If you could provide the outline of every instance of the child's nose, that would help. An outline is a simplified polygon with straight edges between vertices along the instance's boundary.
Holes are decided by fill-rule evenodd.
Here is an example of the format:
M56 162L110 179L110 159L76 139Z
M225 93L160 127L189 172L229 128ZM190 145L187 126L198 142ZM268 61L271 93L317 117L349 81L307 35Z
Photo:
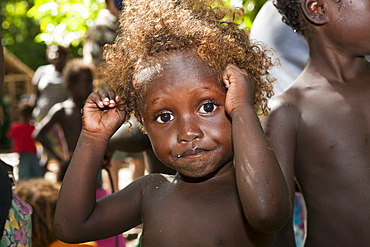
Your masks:
M179 126L178 136L178 141L179 143L184 142L190 142L198 138L203 138L204 134L202 130L194 119L186 118L185 118L180 121Z

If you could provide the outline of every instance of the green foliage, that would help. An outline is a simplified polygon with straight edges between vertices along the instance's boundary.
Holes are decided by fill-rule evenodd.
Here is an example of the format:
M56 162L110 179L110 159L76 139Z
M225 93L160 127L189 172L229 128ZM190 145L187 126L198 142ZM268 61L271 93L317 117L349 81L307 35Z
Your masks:
M45 56L46 46L52 44L62 45L70 48L73 57L81 56L83 40L88 29L92 24L98 13L103 8L105 8L105 0L1 0L0 5L2 12L2 44L6 47L22 61L35 70L41 65L47 63ZM225 4L229 4L239 7L243 7L244 11L243 17L246 27L250 27L257 13L266 0L224 0Z
M250 28L259 10L263 5L266 1L267 0L225 0L225 3L229 4L236 7L242 7L244 11L244 13L242 17L247 28Z
M105 8L105 1L103 0L35 0L34 5L27 13L27 16L37 21L40 25L40 33L35 38L36 42L44 42L48 45L53 44L58 44L66 47L71 46L76 47L82 43L88 27L92 25L93 21L96 17L100 9Z
M37 21L31 18L27 17L27 11L33 4L33 0L1 0L0 4L0 8L2 12L2 43L7 49L18 57L22 61L35 70L40 65L46 63L45 53L46 49L45 44L35 43L34 38L40 31L39 25Z
M47 63L45 55L47 45L56 44L69 47L73 57L82 56L82 45L85 34L88 28L96 17L100 9L105 8L105 0L43 0L1 0L0 6L2 11L2 44L6 47L22 61L35 70L41 65Z

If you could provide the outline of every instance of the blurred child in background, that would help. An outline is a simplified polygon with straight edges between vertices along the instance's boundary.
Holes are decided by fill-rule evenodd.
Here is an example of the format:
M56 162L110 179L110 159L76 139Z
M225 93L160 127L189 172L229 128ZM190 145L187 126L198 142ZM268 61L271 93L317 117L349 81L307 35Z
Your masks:
M36 154L36 148L34 139L32 137L32 133L35 128L32 122L32 113L33 107L29 104L21 100L18 107L18 112L21 120L11 123L6 136L12 140L12 152L19 153L19 162L18 166L19 172L19 179L23 179L37 177L43 177L43 172Z
M84 62L80 59L72 59L66 66L63 72L64 85L69 93L69 98L66 100L53 106L37 128L33 134L36 140L40 142L48 153L59 162L59 171L56 180L61 181L63 177L70 158L76 146L79 135L82 128L82 115L81 110L84 102L89 94L91 93L93 85L93 66Z

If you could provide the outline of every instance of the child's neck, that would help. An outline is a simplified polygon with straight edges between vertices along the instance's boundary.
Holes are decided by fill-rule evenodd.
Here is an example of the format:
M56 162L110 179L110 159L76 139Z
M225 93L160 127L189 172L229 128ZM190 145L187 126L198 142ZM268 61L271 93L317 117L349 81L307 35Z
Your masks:
M179 173L176 173L175 177L185 182L194 183L199 183L207 181L212 179L221 178L231 174L234 174L234 168L233 163L232 161L222 166L217 170L206 176L202 177L189 177Z
M321 54L320 56L316 54L310 54L309 60L308 60L306 68L309 69L313 69L323 76L330 82L336 82L350 84L357 84L366 81L364 78L368 78L370 73L370 67L369 62L366 61L365 57L348 57L340 56L333 54Z
M80 99L82 98L70 96L68 99L69 101L73 102L76 106L77 107L82 108L84 100Z

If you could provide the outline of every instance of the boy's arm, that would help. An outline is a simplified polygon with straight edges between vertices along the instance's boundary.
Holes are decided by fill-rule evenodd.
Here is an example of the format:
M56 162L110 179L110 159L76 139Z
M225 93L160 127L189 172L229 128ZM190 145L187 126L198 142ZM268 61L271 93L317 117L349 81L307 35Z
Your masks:
M142 187L145 186L145 179L139 179L127 187L125 189L96 201L96 191L98 176L109 139L114 132L122 123L124 119L124 113L117 109L114 101L115 95L111 93L108 95L105 90L100 90L100 95L92 93L87 100L84 109L83 121L84 125L79 140L63 181L58 200L54 221L54 230L57 237L63 241L71 243L101 239L117 235L141 223L140 210L142 191ZM99 100L108 97L108 102Z
M246 218L253 228L263 232L274 232L280 230L286 223L289 217L291 210L291 204L289 198L289 189L274 153L269 144L261 126L258 118L253 108L255 88L255 83L247 76L246 72L233 65L229 65L224 72L224 78L225 84L228 89L225 105L226 110L232 119L232 130L235 160L236 178L239 194Z
M296 131L298 127L299 119L299 114L295 107L291 104L283 103L278 100L282 98L281 96L277 99L271 101L272 110L267 117L263 117L261 121L267 137L277 157L285 177L290 189L290 197L292 204L294 201L295 192L294 165L294 160L296 148ZM292 207L291 217L283 229L278 232L276 237L275 246L290 247L295 246L295 239L293 227L293 213L294 207Z
M117 130L110 140L108 146L113 149L127 152L142 152L146 150L151 149L151 145L149 139L140 129L138 120L135 117L131 116L130 120L123 123L121 127Z
M40 123L40 126L39 126L34 130L32 134L33 138L41 143L43 147L49 155L50 154L54 159L55 157L58 161L62 161L62 157L60 157L56 154L51 145L51 144L47 138L47 134L51 131L53 126L60 121L61 115L63 114L63 110L61 106L61 104L56 104L49 110L48 114L44 117Z

